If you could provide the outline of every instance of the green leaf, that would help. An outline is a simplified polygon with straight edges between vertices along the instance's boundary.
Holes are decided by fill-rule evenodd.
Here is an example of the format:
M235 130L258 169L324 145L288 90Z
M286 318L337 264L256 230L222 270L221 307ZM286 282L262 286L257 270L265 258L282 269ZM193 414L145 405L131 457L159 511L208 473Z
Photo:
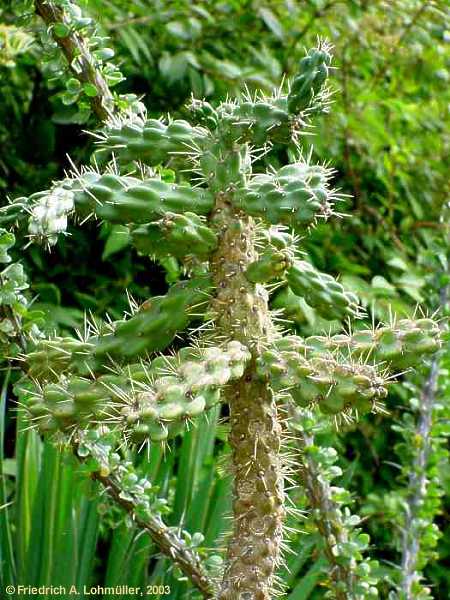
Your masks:
M269 9L265 7L261 7L258 11L261 17L266 25L279 40L283 40L285 35L284 30L280 22L273 12Z
M408 271L409 267L407 263L401 258L401 257L397 256L388 260L387 263L388 264L393 267L403 271Z
M67 37L70 33L70 28L66 25L63 23L56 23L53 27L53 31L56 36L60 38Z
M393 297L397 295L395 287L387 281L384 277L378 275L373 278L371 284L373 289L378 296Z
M95 85L91 83L87 83L83 84L83 90L87 96L91 97L95 97L98 95L98 91Z

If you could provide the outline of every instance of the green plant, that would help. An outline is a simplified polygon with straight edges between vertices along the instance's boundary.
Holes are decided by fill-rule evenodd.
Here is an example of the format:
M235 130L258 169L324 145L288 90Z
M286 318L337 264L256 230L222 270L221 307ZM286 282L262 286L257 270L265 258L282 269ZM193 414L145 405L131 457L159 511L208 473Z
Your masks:
M83 220L92 216L129 228L130 239L139 250L161 260L176 259L189 279L173 285L166 296L150 300L128 319L94 327L80 340L69 338L37 341L22 357L32 386L22 382L16 386L25 406L43 431L70 434L77 446L76 451L94 458L93 472L113 491L119 489L128 496L128 509L145 512L145 501L131 485L143 486L132 476L130 482L102 475L103 464L97 452L100 443L84 432L93 425L110 428L118 435L139 442L164 440L176 433L180 426L222 399L229 402L235 481L235 532L231 542L221 597L268 598L273 586L273 573L280 556L283 498L282 420L277 413L286 410L291 398L301 407L317 406L322 414L348 418L378 409L386 391L387 375L379 364L380 356L393 369L421 353L437 350L437 328L432 320L405 321L377 330L364 330L353 335L317 341L281 335L268 308L268 294L262 284L285 278L292 292L306 298L322 315L341 318L362 312L354 295L338 282L296 257L296 241L280 224L306 236L319 217L331 217L337 196L329 186L330 171L298 158L295 163L264 174L264 163L250 153L250 144L294 145L307 120L327 102L323 87L330 61L329 49L322 44L304 59L288 93L224 103L215 108L205 102L192 102L193 125L179 119L167 124L130 115L119 115L104 129L97 158L104 161L113 150L118 168L84 171L59 183L50 191L13 204L13 210L26 206L30 212L29 232L33 239L52 245L66 226L66 217L74 212ZM376 594L368 568L353 565L368 541L362 536L341 555L350 565L340 577L336 593L370 597ZM146 167L140 176L123 175L134 160L152 168L174 158L178 168L200 175L200 187L163 180ZM150 359L148 353L167 348L189 322L214 323L198 336L200 348L182 348L174 357ZM206 596L213 593L193 554L183 562L177 539L168 542L167 551ZM165 545L145 524L149 518L143 524L161 548ZM260 542L265 530L268 540Z

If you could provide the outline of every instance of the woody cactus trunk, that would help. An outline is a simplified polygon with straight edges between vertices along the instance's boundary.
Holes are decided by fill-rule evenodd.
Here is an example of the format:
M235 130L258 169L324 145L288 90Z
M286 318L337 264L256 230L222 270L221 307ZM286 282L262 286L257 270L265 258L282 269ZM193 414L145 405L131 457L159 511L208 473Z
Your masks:
M268 98L261 93L214 106L194 99L189 108L192 121L148 118L137 110L117 111L109 93L99 112L104 86L97 92L95 108L100 117L109 116L96 135L95 168L81 168L48 190L13 202L7 212L20 227L26 219L30 241L52 246L66 230L68 217L82 222L90 218L126 226L136 250L156 261L176 263L182 276L164 296L151 298L120 321L88 324L83 336L46 339L33 327L24 340L10 335L9 344L23 347L17 358L25 374L16 387L22 406L41 433L69 443L81 459L94 456L99 466L95 475L110 495L135 517L137 524L150 534L161 551L171 558L205 597L226 600L270 600L276 591L276 570L282 559L283 523L286 510L284 479L287 466L282 450L284 436L302 411L315 411L336 422L381 409L391 372L413 365L419 355L433 352L439 347L439 329L432 319L404 320L374 329L358 326L353 334L307 338L285 334L270 309L271 291L282 285L291 294L303 298L323 316L330 319L363 318L358 299L333 278L299 257L299 243L317 222L334 216L341 196L331 188L332 171L303 158L300 141L314 115L328 107L327 82L331 61L330 47L322 41L301 60L294 80ZM125 440L132 445L163 444L219 402L227 404L234 480L232 530L221 580L212 578L193 551L186 549L152 509L145 486L115 451ZM343 567L347 592L337 587L336 598L374 597L375 589L357 585L364 573L349 575L350 563ZM296 159L277 170L264 168L272 151L285 146ZM50 10L52 3L35 3L50 28L63 13ZM191 345L174 351L171 346L177 334L190 327ZM24 286L15 282L19 273L9 267L1 274L17 295ZM175 181L165 181L158 166L168 164L177 172ZM64 50L77 48L66 39L72 35L70 27L57 39ZM6 254L14 239L6 232L1 240ZM23 309L13 323L16 333L25 317ZM89 61L88 49L83 45L82 62Z

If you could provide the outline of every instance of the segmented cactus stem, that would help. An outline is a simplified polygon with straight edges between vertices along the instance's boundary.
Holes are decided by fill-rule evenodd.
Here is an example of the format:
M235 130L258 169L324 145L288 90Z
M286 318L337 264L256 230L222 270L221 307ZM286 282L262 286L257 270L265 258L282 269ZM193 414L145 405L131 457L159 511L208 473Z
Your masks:
M355 573L355 565L346 564L339 561L340 555L338 548L348 543L347 531L342 521L342 516L338 507L332 498L329 481L323 477L317 464L308 454L308 449L315 445L313 436L304 432L296 432L296 438L299 446L302 451L302 458L300 466L301 476L312 512L314 522L323 540L325 555L331 566L329 577L333 584L335 600L347 600L358 597L348 594L353 590L357 577Z
M402 600L415 600L420 589L427 594L422 585L419 562L421 546L421 532L423 525L423 520L420 513L426 501L429 485L427 468L430 456L433 451L433 426L441 358L440 353L436 353L433 357L428 377L423 388L419 405L419 413L414 438L417 449L411 466L408 484L408 494L406 501L405 519L402 543L401 576L399 586ZM444 308L449 299L450 287L446 286L441 289L440 296L440 307Z
M245 217L232 207L225 195L219 194L213 220L219 235L219 245L211 264L218 293L212 305L217 314L217 326L221 334L239 341L251 349L252 358L242 378L228 386L226 394L230 409L230 442L232 449L234 477L234 530L228 547L227 560L221 589L218 598L222 600L269 600L272 596L274 570L279 562L284 510L284 490L280 455L281 429L272 390L257 377L255 360L265 341L273 334L266 291L260 286L249 282L245 275L246 266L257 258L254 246L254 226L251 218Z

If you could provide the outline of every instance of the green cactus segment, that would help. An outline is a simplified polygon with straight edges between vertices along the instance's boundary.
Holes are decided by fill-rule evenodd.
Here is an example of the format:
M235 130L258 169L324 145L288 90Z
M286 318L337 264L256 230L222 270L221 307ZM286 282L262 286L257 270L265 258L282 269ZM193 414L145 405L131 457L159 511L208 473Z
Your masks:
M287 270L286 280L292 291L296 296L303 297L309 305L316 309L319 315L326 319L341 319L348 315L358 317L362 315L362 311L357 296L351 292L346 291L342 285L335 278L328 274L318 271L311 263L304 261L295 261L294 265Z
M384 363L390 368L399 370L418 365L422 356L430 355L437 351L441 344L441 337L442 333L437 322L429 318L415 319L403 319L392 325L366 330L357 331L350 335L320 336L313 336L305 339L305 344L315 353L327 352L332 353L338 352L342 355L366 360L368 358L375 363Z
M239 103L223 103L218 110L218 114L224 126L227 122L226 137L242 141L248 140L259 147L269 141L286 144L292 141L293 130L295 126L288 112L286 97L278 97L253 100L249 99Z
M375 366L349 360L341 361L331 355L308 355L308 347L301 339L294 336L289 336L279 341L272 349L264 352L258 362L258 372L261 377L269 381L276 390L288 390L296 403L303 407L317 404L323 414L336 415L345 411L356 411L361 415L377 409L378 402L387 396L386 380L378 371Z
M193 121L203 126L212 131L216 130L219 124L220 119L218 110L212 106L208 101L192 98L189 108Z
M290 258L287 251L280 250L272 246L268 246L260 256L259 260L250 263L245 272L246 277L250 282L257 283L261 283L268 282L274 279L280 278L290 266Z
M301 324L307 322L307 313L309 306L304 298L295 295L289 287L285 286L272 297L271 302L271 308L282 311L285 317L292 322Z
M201 173L211 192L215 194L223 193L223 190L232 185L236 188L245 184L245 177L251 166L251 158L247 146L236 146L228 150L222 139L218 139L196 159L198 172Z
M298 73L292 81L288 98L288 109L291 114L303 113L304 111L313 112L320 110L327 95L324 87L327 79L332 59L329 46L322 42L317 48L311 49L305 57L300 61L299 66Z
M288 112L286 95L273 97L248 98L240 102L223 102L216 108L207 102L194 99L190 105L191 114L195 120L214 132L219 130L221 139L228 145L234 141L241 143L248 141L259 146L269 141L284 143L290 143L296 124Z
M241 377L250 355L247 349L238 342L232 341L224 348L215 347L182 351L177 356L156 358L151 364L141 363L130 365L121 372L102 375L96 379L64 375L56 383L28 386L28 393L24 394L25 387L21 387L21 397L31 417L35 419L42 432L66 431L75 428L87 428L100 423L117 429L132 441L164 441L172 431L177 432L176 424L196 417L220 401L220 389L231 380Z
M158 179L148 179L140 180L111 174L99 175L91 172L82 176L72 184L75 194L74 200L77 213L83 218L93 213L99 218L115 223L125 223L144 224L159 218L168 212L181 213L192 211L199 215L207 214L213 207L213 197L203 189L195 189L188 185L170 184Z
M106 355L119 359L126 359L166 348L173 340L177 332L185 329L189 322L198 316L202 308L206 309L207 304L211 290L211 281L209 277L199 277L173 285L166 295L152 298L143 304L139 311L127 320L115 324L113 331L110 335L103 335L97 339L94 351L95 358L100 359Z
M209 132L201 127L194 127L185 120L174 120L167 124L159 120L153 119L144 120L135 119L134 122L112 122L104 132L103 137L100 142L100 147L95 154L96 159L102 162L113 154L121 163L128 163L134 161L141 161L148 165L153 166L166 162L170 159L176 158L192 151L192 149L203 144Z
M59 337L49 340L40 340L29 354L24 357L27 374L31 377L40 381L54 381L59 379L62 374L73 373L83 376L93 372L103 372L111 367L108 356L115 362L124 362L148 353L165 349L173 340L177 332L183 330L189 322L201 314L202 308L206 309L211 288L211 280L207 277L201 277L174 284L166 295L154 297L144 303L138 311L130 318L105 325L103 331L84 340Z
M205 223L200 217L193 213L188 212L182 215L168 212L161 220L155 223L142 225L131 230L131 241L138 251L146 255L160 257L172 256L181 259L191 256L206 259L217 246L217 236Z
M74 211L82 219L92 216L114 223L123 224L142 224L159 219L168 212L175 213L195 212L198 216L208 214L213 206L213 196L205 190L181 184L169 184L159 179L140 179L112 174L104 174L88 171L73 179L67 179L48 191L32 195L25 201L30 213L28 229L30 237L34 240L52 245L56 242L58 234L66 231L68 215ZM25 199L18 199L23 204Z
M38 342L33 350L25 356L28 377L38 380L58 380L61 374L69 371L83 375L88 374L94 366L93 359L93 352L96 345L91 341L84 341L69 337L56 337L53 339L43 339Z
M136 440L151 434L153 425L152 420L156 418L163 422L177 421L196 417L220 402L220 389L230 381L242 377L246 364L250 358L250 353L243 345L236 341L231 341L224 349L214 347L197 350L185 348L176 356L171 358L162 357L153 361L148 374L153 382L151 390L144 391L139 394L138 404L140 408L134 412L140 427L132 434Z
M322 166L315 166L302 163L294 163L283 167L273 174L264 174L255 176L247 187L235 196L235 203L248 214L260 217L272 224L284 224L304 233L321 218L329 218L333 213L333 205L338 196L330 188L328 182L331 172Z

